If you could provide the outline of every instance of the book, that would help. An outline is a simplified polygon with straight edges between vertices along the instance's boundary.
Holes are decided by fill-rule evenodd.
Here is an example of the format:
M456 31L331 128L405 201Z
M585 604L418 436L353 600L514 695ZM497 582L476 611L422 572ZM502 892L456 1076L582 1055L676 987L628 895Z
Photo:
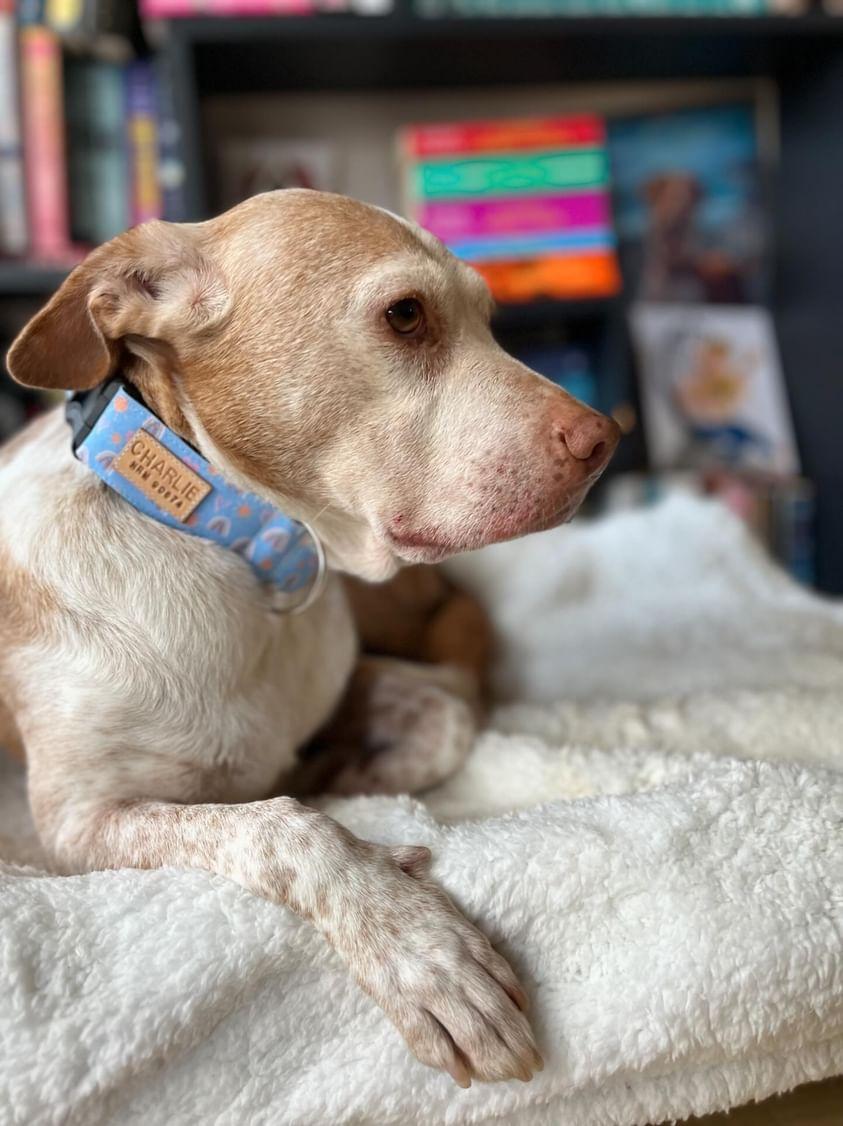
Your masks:
M72 37L81 35L83 30L84 0L45 0L44 13L46 24L61 37Z
M118 64L99 60L70 57L66 64L65 94L68 143L71 229L72 237L82 243L97 244L108 240L126 229L132 221L129 199L130 186L125 135L126 123L124 108L124 68Z
M623 270L631 295L643 301L726 304L761 302L764 298L767 237L762 202L762 170L753 103L736 103L615 119L608 128L616 226Z
M599 383L594 358L586 347L562 341L546 340L521 342L510 349L513 356L582 402L595 408L600 409Z
M187 18L201 16L234 17L297 15L311 15L316 9L314 0L140 0L140 13L143 18L151 20L160 19Z
M62 62L59 42L54 32L47 28L32 24L20 28L21 103L25 159L24 163L30 247L33 257L45 260L63 260L71 256L66 175L62 87Z
M611 210L604 121L593 114L562 117L469 122L411 126L400 134L399 147L405 212L447 244L452 252L475 267L486 279L497 299L505 301L526 301L537 297L568 298L610 296L618 291L620 283Z
M126 106L126 131L130 192L130 215L132 224L138 224L160 217L162 209L160 185L158 175L158 113L156 101L155 74L151 60L143 59L129 64L125 70Z
M537 242L553 250L575 234L581 237L584 230L592 237L596 232L605 240L609 238L610 208L606 191L579 192L568 191L553 195L548 195L446 202L420 202L416 208L415 219L447 243L463 244L466 256L474 242L482 243L484 239L496 240L503 246L524 236L541 235Z
M526 17L632 16L644 18L651 16L750 16L783 11L774 0L413 0L413 10L416 15L429 18L440 18L449 16L503 18Z
M164 219L174 222L182 222L188 218L185 195L185 168L181 150L181 130L175 108L172 82L166 55L161 55L155 61L155 72L157 84L157 98L158 120L157 125L158 147L158 178L161 197L161 212Z
M455 159L421 162L410 170L412 194L429 201L441 198L523 197L542 194L550 191L580 189L603 189L607 182L607 163L605 153L599 150L574 151L565 152L538 152L519 155L489 153Z
M26 213L23 154L18 93L17 39L14 0L0 0L0 255L21 255L26 251L28 239Z
M764 471L791 476L799 472L799 460L786 396L772 320L767 310L756 307L718 307L637 304L629 316L638 359L639 383L650 462L655 469L718 468Z
M563 117L529 118L423 125L414 126L402 135L400 144L407 158L437 157L475 153L517 152L523 150L550 150L603 145L605 138L605 129L601 119L592 115L571 115Z
M20 27L31 25L42 25L45 20L45 0L17 0L17 22Z

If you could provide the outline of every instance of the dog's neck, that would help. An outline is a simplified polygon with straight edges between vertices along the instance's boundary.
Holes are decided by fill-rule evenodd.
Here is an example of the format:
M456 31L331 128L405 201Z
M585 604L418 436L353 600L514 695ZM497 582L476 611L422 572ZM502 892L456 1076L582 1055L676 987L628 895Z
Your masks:
M126 370L133 385L137 387L147 405L172 430L188 443L200 451L211 464L220 468L228 480L244 491L256 493L293 519L309 526L324 548L327 564L330 569L352 575L369 582L381 582L393 578L402 564L387 546L375 538L367 524L332 505L309 509L294 496L268 489L265 483L246 475L213 440L186 393L174 365L165 372L160 365L169 362L168 357L146 354L140 345L133 345L132 352L124 357L127 362Z
M327 565L330 569L357 577L369 582L381 582L393 578L402 564L387 546L376 538L366 523L331 505L309 510L293 497L267 490L266 486L247 477L236 465L231 462L213 440L190 402L186 400L179 404L179 410L184 420L184 425L194 437L191 443L203 452L210 463L221 468L227 479L246 491L256 492L293 518L309 527L324 548Z
M158 416L132 384L116 378L88 393L74 396L68 401L67 416L72 428L74 455L100 477L108 487L149 518L184 533L207 539L240 556L268 591L273 609L287 611L302 609L318 595L325 572L325 557L319 540L306 524L299 522L253 492L239 487Z

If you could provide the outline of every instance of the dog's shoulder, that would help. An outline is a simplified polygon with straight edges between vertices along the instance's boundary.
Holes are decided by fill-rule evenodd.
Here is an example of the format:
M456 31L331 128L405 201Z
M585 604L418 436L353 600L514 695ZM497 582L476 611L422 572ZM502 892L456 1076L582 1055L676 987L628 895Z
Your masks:
M0 448L0 644L6 652L15 644L43 633L47 621L56 607L56 600L39 581L37 561L40 550L48 544L44 532L50 524L52 481L61 482L69 467L61 465L59 436L64 426L60 411L54 410L36 419ZM61 491L67 497L67 488L63 483Z
M128 701L156 701L155 709L140 707L146 726L174 741L277 746L291 753L328 715L348 678L355 653L354 630L339 581L332 580L315 605L296 617L275 614L251 571L237 555L207 541L164 526L135 510L73 457L68 429L59 410L33 425L0 452L0 695L18 720L24 711L53 714L53 699L71 697L87 710L94 709L100 724L113 721L125 736ZM277 773L274 750L264 765L264 773Z

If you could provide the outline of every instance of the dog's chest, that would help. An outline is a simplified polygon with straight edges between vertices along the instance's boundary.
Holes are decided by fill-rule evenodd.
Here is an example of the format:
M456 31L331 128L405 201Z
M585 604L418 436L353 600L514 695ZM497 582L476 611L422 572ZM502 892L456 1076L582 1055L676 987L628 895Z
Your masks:
M26 458L14 459L0 471L0 546L15 569L51 594L51 615L38 635L28 638L14 659L6 662L7 676L22 709L42 723L69 723L86 729L86 755L118 745L129 754L168 760L166 770L187 768L193 777L210 779L216 788L206 795L218 801L260 798L294 762L296 752L330 716L344 689L356 657L356 635L340 582L333 578L315 604L299 615L275 614L243 561L217 545L160 526L103 488L70 457L64 430L54 423L31 445Z
M171 619L148 613L146 605L132 607L142 620L144 634L132 627L125 645L138 647L132 655L135 676L145 698L165 699L165 704L144 720L154 728L157 744L168 743L179 757L208 774L218 788L212 796L226 800L252 800L265 796L284 772L294 765L296 753L329 718L345 687L356 657L356 636L340 581L333 577L315 604L299 615L275 614L255 589L251 576L237 559L230 560L222 548L182 538L178 544L194 557L188 565L174 564L157 584L160 601L175 611Z
M235 796L240 800L262 796L295 761L295 754L329 718L344 691L356 657L357 648L355 631L340 583L333 578L316 604L303 614L284 617L270 615L264 632L252 627L251 637L241 634L236 647L242 661L237 675L228 679L229 690L221 706L210 710L214 731L208 730L209 742L230 767Z

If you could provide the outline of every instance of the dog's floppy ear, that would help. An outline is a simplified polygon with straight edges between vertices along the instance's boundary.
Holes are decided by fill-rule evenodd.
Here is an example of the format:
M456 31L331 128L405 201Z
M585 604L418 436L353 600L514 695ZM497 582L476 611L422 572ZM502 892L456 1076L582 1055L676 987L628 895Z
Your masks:
M201 250L195 228L155 221L131 230L96 249L71 274L49 302L23 329L8 352L7 367L14 379L27 386L51 389L82 390L92 388L111 374L119 362L122 348L141 341L168 342L218 323L229 309L228 295L219 273Z

